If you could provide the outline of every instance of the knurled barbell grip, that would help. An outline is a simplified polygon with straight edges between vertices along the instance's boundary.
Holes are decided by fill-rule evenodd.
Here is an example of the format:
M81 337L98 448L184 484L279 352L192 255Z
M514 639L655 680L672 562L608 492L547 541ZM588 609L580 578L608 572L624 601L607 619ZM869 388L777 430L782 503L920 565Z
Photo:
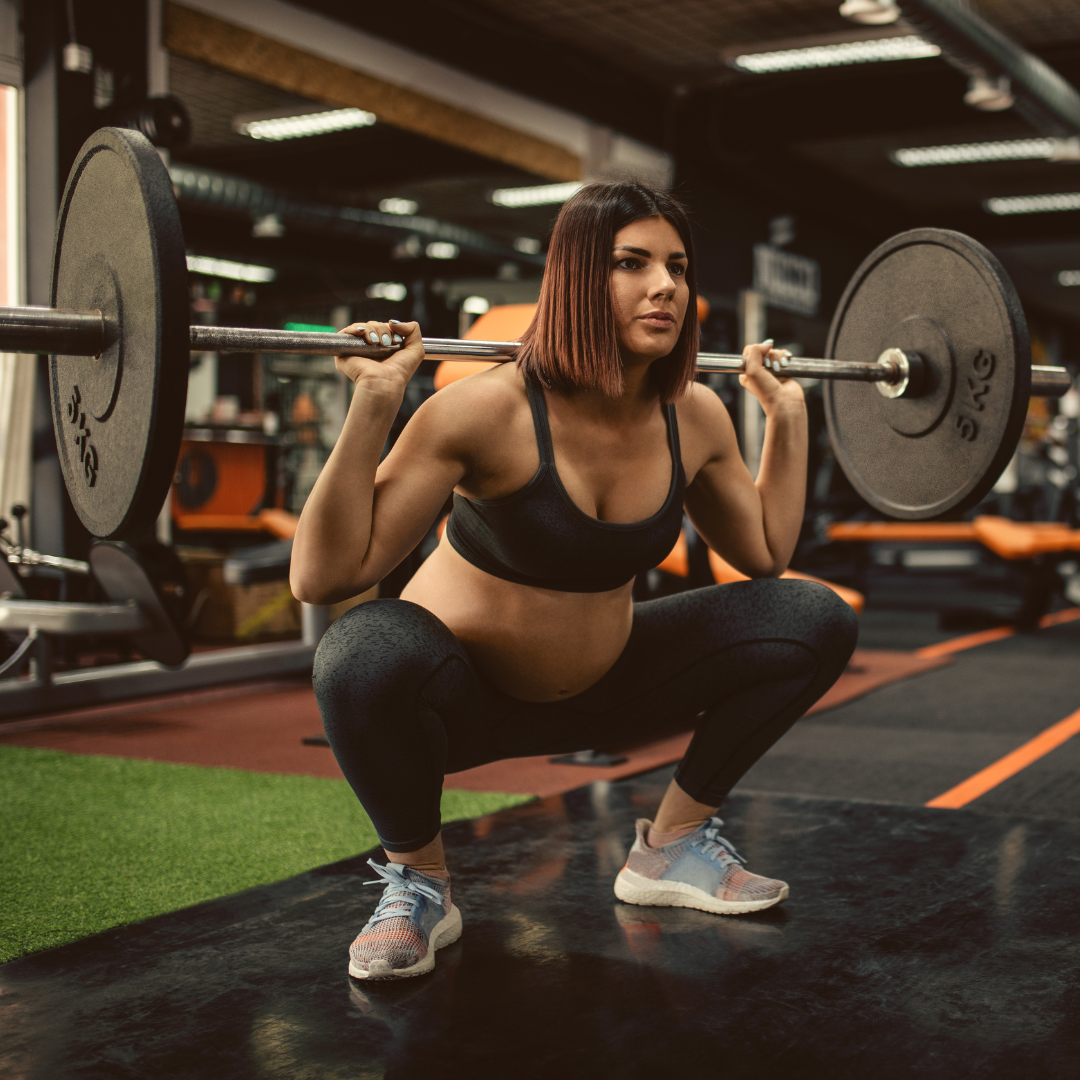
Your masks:
M352 334L241 328L212 325L191 326L191 347L193 351L224 352L272 352L323 355L358 355L381 359L395 351L396 346L373 345ZM888 364L834 361L821 359L792 358L784 369L783 374L798 377L835 378L859 381L894 381L896 370ZM507 360L514 358L520 343L430 338L424 337L425 354L428 358L474 360L478 359ZM700 371L739 373L744 369L744 358L738 355L699 353L697 364Z

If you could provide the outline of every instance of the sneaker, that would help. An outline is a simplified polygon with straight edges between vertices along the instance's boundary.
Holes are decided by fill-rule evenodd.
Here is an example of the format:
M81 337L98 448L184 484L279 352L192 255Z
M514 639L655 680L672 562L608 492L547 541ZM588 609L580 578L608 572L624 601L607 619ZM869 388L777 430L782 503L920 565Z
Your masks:
M640 818L636 823L636 838L626 864L617 877L614 888L617 897L627 903L648 906L689 907L720 914L740 914L768 908L787 898L790 889L786 883L752 874L742 868L744 861L730 843L719 835L721 819L714 817L686 836L660 848L649 847L645 839L652 822Z
M385 890L374 912L350 948L349 976L360 979L388 979L420 975L433 969L435 951L456 941L462 933L462 919L459 909L451 903L450 883L399 864L390 863L384 866L368 860L369 864L386 884Z

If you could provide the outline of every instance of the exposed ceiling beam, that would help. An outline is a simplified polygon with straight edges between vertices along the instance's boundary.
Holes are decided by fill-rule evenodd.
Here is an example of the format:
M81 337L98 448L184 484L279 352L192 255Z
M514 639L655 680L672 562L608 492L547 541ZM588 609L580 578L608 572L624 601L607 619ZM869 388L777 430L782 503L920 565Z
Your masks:
M171 2L166 9L165 44L170 51L279 88L315 101L370 110L387 123L555 180L574 180L582 176L582 158L568 149L417 92L358 71L203 12Z

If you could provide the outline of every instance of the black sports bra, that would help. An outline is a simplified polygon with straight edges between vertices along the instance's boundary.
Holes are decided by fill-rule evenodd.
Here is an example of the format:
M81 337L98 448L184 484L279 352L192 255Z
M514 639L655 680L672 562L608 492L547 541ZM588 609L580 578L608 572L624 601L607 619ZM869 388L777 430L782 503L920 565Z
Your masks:
M455 494L445 534L453 548L473 565L499 578L536 587L565 592L603 592L622 587L639 573L655 567L668 555L678 539L682 521L685 478L680 451L675 405L664 406L672 463L672 480L664 505L649 519L630 523L607 522L589 516L573 503L556 471L543 391L530 375L525 379L540 456L540 467L526 486L505 498L475 501Z

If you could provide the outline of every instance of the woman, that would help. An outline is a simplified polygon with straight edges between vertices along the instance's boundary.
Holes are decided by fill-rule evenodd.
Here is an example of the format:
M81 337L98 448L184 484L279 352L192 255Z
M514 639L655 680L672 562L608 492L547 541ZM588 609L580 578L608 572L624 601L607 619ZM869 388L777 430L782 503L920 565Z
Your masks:
M293 594L308 603L336 603L376 584L418 544L452 491L455 504L442 541L400 596L356 606L330 628L316 655L314 682L326 732L344 774L376 826L389 865L375 868L388 883L377 909L350 949L351 976L390 979L432 970L435 952L462 932L441 844L439 810L443 774L504 758L631 744L693 728L697 731L652 821L642 820L615 895L636 904L690 906L717 913L752 912L785 899L787 884L751 874L718 830L717 808L736 781L836 680L853 651L854 613L826 587L778 579L794 551L803 515L807 445L807 415L800 385L778 376L784 357L767 343L748 347L742 384L761 401L768 423L757 482L743 465L727 410L712 391L694 382L697 345L696 296L690 222L675 198L637 183L588 184L565 204L554 227L538 309L514 363L447 386L419 409L381 465L379 453L424 349L417 323L354 323L347 331L401 349L384 361L340 356L338 366L356 385L345 427L305 506L293 545ZM678 537L684 509L709 545L754 580L633 604L634 576L663 561Z

